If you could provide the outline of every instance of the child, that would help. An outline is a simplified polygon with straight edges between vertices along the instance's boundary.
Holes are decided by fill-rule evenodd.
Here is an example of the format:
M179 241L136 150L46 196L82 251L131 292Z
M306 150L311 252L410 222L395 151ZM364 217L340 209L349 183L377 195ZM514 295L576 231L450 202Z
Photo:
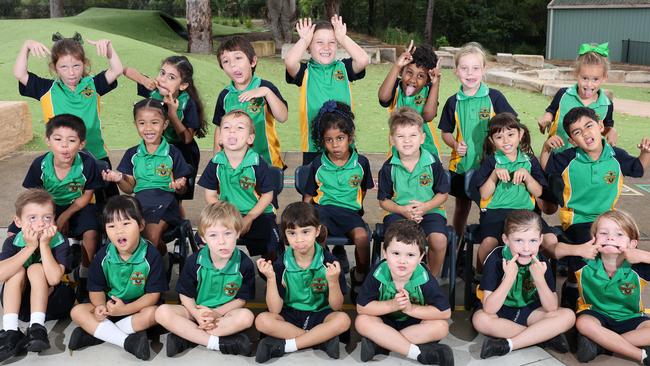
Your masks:
M455 73L461 82L461 86L458 93L449 97L445 104L438 127L442 132L442 139L452 150L449 166L451 177L450 194L456 197L453 221L453 226L458 235L462 235L472 203L465 193L465 171L478 168L482 150L482 145L487 134L489 119L498 113L505 112L516 114L501 92L495 89L488 88L482 81L485 70L485 53L478 43L472 42L463 46L455 56ZM451 134L456 130L456 138Z
M146 224L144 231L144 235L159 251L163 256L167 251L166 245L162 240L162 235L169 225L178 225L181 221L179 204L175 197L174 193L183 193L186 187L187 176L191 175L191 169L186 163L182 156L181 152L163 138L163 133L168 124L168 113L166 105L162 102L148 97L136 103L133 108L133 114L136 127L142 139L139 145L129 148L125 153L116 171L114 170L103 171L102 176L104 180L117 183L121 190L126 193L134 193L143 209L143 214Z
M200 159L200 152L194 137L203 138L207 133L207 125L204 113L204 108L193 78L193 66L185 56L170 56L163 60L158 74L154 79L144 76L137 70L131 67L124 67L124 75L137 83L137 95L162 101L167 105L169 125L164 131L163 136L169 144L174 145L182 153L183 157L192 170L192 174L188 176L187 187L185 193L177 197L182 200L192 200L194 196L194 185Z
M567 112L574 107L588 107L594 110L599 119L604 125L605 136L608 143L612 146L616 144L618 135L614 128L613 111L613 104L604 91L599 88L607 79L609 64L608 56L609 52L608 42L600 45L590 44L581 44L575 67L575 72L577 79L577 83L571 87L559 89L545 113L538 122L541 133L549 132L549 137L558 136L556 152L570 148L569 137L562 127L562 122Z
M545 142L540 159L541 164L548 175L562 176L562 191L556 193L560 206L560 220L565 233L571 243L580 244L588 242L592 237L590 228L594 220L601 214L615 207L623 185L623 176L642 177L646 168L650 165L650 140L644 137L638 146L641 152L638 158L631 157L625 150L609 145L601 136L604 127L599 121L595 111L587 107L575 107L564 116L563 127L574 147L560 152L551 153L558 145L554 136ZM576 280L574 273L577 269L577 257L568 257L568 277L563 288L562 304L575 309L575 302L578 296ZM553 251L552 247L544 248Z
M644 313L643 302L641 297L644 286L650 278L650 253L636 248L639 238L639 230L633 218L627 213L620 211L608 211L599 216L593 224L591 230L600 254L596 259L581 261L576 272L580 295L579 299L576 326L579 331L576 356L580 362L587 362L606 350L620 354L637 361L644 365L650 365L650 360L647 356L650 349L650 318Z
M59 282L68 265L68 240L57 231L54 221L55 206L51 196L43 189L29 189L18 195L15 205L16 211L14 222L23 231L6 239L0 254L0 281L4 284L2 296L2 305L4 313L2 323L3 329L0 335L0 362L5 361L24 349L31 352L40 352L51 347L44 324L46 320L66 318L69 311L74 303L74 295L70 288ZM29 313L29 325L26 337L18 327L18 319L26 320Z
M103 218L106 234L110 242L99 250L91 265L88 282L91 303L75 305L70 314L72 320L79 325L72 333L67 347L72 351L106 342L121 347L141 360L149 360L150 350L146 330L156 324L155 319L156 306L159 302L161 293L167 290L167 284L163 270L162 259L156 248L141 237L145 223L138 200L131 196L122 195L111 198L104 207Z
M225 354L236 354L249 355L252 346L246 334L240 332L251 327L254 320L254 314L244 307L247 301L253 299L255 294L255 267L249 257L235 246L242 227L241 215L234 206L226 202L216 202L205 207L201 213L198 231L206 246L188 258L177 284L177 291L180 295L181 305L161 305L156 311L156 321L170 331L166 344L167 356L171 357L196 344L201 344L211 350L218 350Z
M339 335L348 330L351 323L350 318L342 310L344 293L348 289L339 263L321 244L327 235L327 229L320 224L317 209L306 203L298 202L287 205L281 217L281 228L284 240L289 246L282 257L277 258L273 263L262 258L257 260L258 271L266 277L266 301L269 311L259 314L255 320L255 325L258 331L267 335L258 345L255 360L259 363L305 348L317 346L326 352L329 358L339 359Z
M318 115L320 109L326 101L333 99L352 106L351 82L365 78L365 69L369 63L369 57L362 48L346 35L347 27L340 16L334 15L329 22L319 22L312 24L311 18L299 20L295 26L300 38L287 53L284 60L286 68L286 82L300 87L300 105L299 120L301 132L301 146L303 153L303 165L309 164L315 157L320 156L318 143L313 138L312 126L310 122ZM351 58L336 60L337 48L339 44L345 49ZM306 49L310 52L311 58L306 64L300 61Z
M477 255L477 272L481 273L482 265L488 255L498 244L503 232L504 221L509 212L515 209L533 210L535 206L535 198L540 196L547 183L540 164L532 151L529 130L511 113L500 113L490 119L487 136L483 145L483 157L480 167L474 176L471 185L479 187L480 199L480 231L479 238L481 242ZM550 233L548 225L543 221L543 234Z
M362 282L369 270L370 256L370 247L366 224L363 220L363 200L367 190L374 187L369 161L365 156L358 154L353 146L355 135L354 116L349 106L343 103L330 100L323 105L318 115L312 122L312 138L323 152L311 162L305 186L304 202L313 202L318 205L319 216L322 224L327 227L328 233L334 236L347 236L353 241L355 248L356 269L350 274L353 289Z
M428 45L421 45L414 48L412 39L409 47L402 53L388 73L381 86L378 93L380 105L388 109L390 113L403 106L411 107L419 113L426 122L423 126L425 137L423 147L437 157L439 157L439 142L431 120L437 116L438 100L438 94L441 76L436 55Z
M424 256L426 242L424 233L416 222L409 220L398 220L387 229L382 247L383 260L372 270L372 275L367 277L359 294L357 306L358 315L354 325L361 336L361 361L366 362L372 359L376 353L381 352L381 348L398 353L425 364L454 365L451 347L437 342L448 335L451 312L449 301L442 293L434 277L420 263Z
M235 206L243 216L242 228L240 232L241 238L248 250L250 256L263 255L266 259L273 260L281 249L279 243L279 236L273 203L275 183L268 163L256 152L250 148L255 138L255 129L250 115L244 111L235 109L224 115L219 126L220 131L219 138L224 150L217 153L207 165L198 183L201 187L205 188L205 198L208 204L223 201L229 202Z
M419 113L408 107L403 107L392 113L389 119L390 139L395 151L389 159L385 161L379 173L379 185L378 196L380 207L389 212L384 218L384 223L387 228L398 220L406 219L415 221L424 231L429 249L428 256L428 268L435 277L439 275L443 264L447 244L446 229L446 214L444 208L444 202L448 199L449 182L443 167L436 155L422 148L426 138L423 132L423 120Z
M494 356L501 356L515 350L542 343L561 353L568 353L568 343L563 333L572 327L575 321L574 313L569 309L559 307L555 289L555 282L552 269L544 257L538 254L542 238L542 221L539 215L529 210L515 210L510 212L506 218L502 238L506 246L496 247L485 260L483 275L476 294L480 302L471 322L478 332L488 336L482 345L480 357L484 359Z
M99 56L108 58L110 68L93 76L89 75L90 65L83 48L81 35L76 32L73 38L64 38L57 32L53 37L54 44L51 50L41 43L36 41L30 40L25 41L17 57L14 67L14 75L19 82L19 91L21 95L39 99L43 110L43 119L48 122L54 115L69 113L79 117L85 122L87 139L85 148L97 159L102 160L110 169L111 163L108 157L101 131L101 124L99 116L100 106L100 97L117 87L117 79L123 72L122 64L110 40L87 41L95 47ZM29 54L39 57L51 56L49 67L56 75L55 80L42 78L28 71L27 67ZM96 191L97 201L104 202L108 197L119 194L117 187L113 184L100 191Z
M223 116L232 110L239 109L246 111L253 121L256 133L252 149L265 159L268 164L283 169L287 168L281 156L280 144L275 126L275 121L284 122L288 119L287 103L274 84L255 75L257 60L254 49L246 38L239 36L234 36L222 42L217 51L217 59L220 66L232 81L219 95L217 100L213 122L216 126L220 126ZM215 131L213 150L215 154L221 150L218 127Z

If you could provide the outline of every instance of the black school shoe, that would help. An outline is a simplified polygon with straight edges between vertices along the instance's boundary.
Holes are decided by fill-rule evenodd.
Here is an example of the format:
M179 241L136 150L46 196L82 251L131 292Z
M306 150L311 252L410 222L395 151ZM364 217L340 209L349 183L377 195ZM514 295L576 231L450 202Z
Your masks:
M442 344L436 342L427 343L418 345L421 353L418 355L417 360L419 363L427 365L431 365L435 364L443 366L454 366L454 361L453 352L448 345Z
M186 350L187 349L192 348L196 346L196 344L192 342L170 332L166 339L166 353L167 357L172 357Z
M360 353L362 362L366 362L372 360L376 354L383 354L388 355L389 351L381 347L374 342L368 338L362 336L361 341L361 348Z
M319 349L325 352L330 358L335 359L339 359L340 354L339 345L339 338L340 337L336 336L329 340L318 345L318 349Z
M24 347L27 351L32 352L40 352L50 348L50 344L46 328L40 324L33 324L27 329L26 336L21 343L21 348Z
M258 363L264 363L272 358L284 356L285 352L284 350L286 342L285 340L267 336L258 343L255 360Z
M150 356L150 350L149 341L147 337L146 331L141 331L128 335L124 343L124 349L128 352L132 354L139 359L144 360L149 360Z
M494 356L500 356L508 354L510 352L510 348L507 340L503 338L486 338L482 345L480 356L481 359L485 359Z
M588 338L579 333L578 332L577 339L577 346L576 357L581 363L585 363L590 361L597 357L599 353L603 353L603 349L597 344Z
M251 353L252 347L250 340L245 333L237 333L232 335L219 337L219 349L223 354L242 355L247 356Z
M78 327L73 330L68 344L68 348L74 351L86 347L97 345L104 343L105 342L91 335L84 330L80 327Z
M20 330L3 330L0 334L0 363L16 355L21 349L18 344L26 337Z
M568 342L565 335L562 333L546 341L541 343L540 346L544 348L550 348L559 353L566 353L569 351L569 347Z

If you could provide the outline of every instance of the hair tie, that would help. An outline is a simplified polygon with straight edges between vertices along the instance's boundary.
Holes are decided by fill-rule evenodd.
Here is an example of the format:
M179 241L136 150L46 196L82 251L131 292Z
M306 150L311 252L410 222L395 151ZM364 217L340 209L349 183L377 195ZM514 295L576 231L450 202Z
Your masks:
M77 32L76 31L72 38L75 41L81 45L83 45L83 40L81 34Z
M52 35L52 41L55 42L61 41L65 39L67 39L59 32L57 32ZM77 32L75 32L75 33L71 39L81 45L83 45L83 40L81 34Z
M608 57L609 53L608 42L603 43L598 45L594 45L586 43L581 45L579 49L579 55L583 55L587 53L592 52L596 53L604 57Z
M52 35L52 41L55 42L59 41L64 39L64 38L60 32L57 32Z

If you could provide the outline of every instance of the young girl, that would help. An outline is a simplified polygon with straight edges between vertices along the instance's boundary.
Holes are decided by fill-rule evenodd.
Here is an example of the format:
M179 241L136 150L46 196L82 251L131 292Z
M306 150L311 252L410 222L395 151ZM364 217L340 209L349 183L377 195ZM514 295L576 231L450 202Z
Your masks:
M274 357L280 357L286 353L309 347L317 346L326 352L328 356L335 359L339 359L339 335L349 329L351 321L347 314L341 311L343 304L343 296L347 289L345 279L339 264L334 258L319 242L323 242L327 234L327 229L320 224L317 210L307 203L297 202L286 206L281 218L281 229L284 241L290 245L283 257L277 258L274 264L262 258L257 260L258 271L266 277L266 301L269 311L259 314L255 320L257 330L267 335L258 345L256 355L256 362L263 363Z
M354 116L347 104L330 100L323 105L318 115L312 122L312 138L324 152L312 161L306 183L304 201L317 203L321 221L332 236L347 236L355 243L356 270L351 272L351 281L355 284L361 284L369 269L370 255L369 239L363 219L363 201L366 191L374 186L368 159L364 155L359 155L353 146L355 129Z
M489 337L484 342L481 349L480 358L504 355L515 350L539 344L550 347L561 353L568 353L568 343L563 333L572 327L575 321L575 316L572 310L559 307L555 287L555 282L552 269L544 257L538 254L542 238L542 220L536 213L526 210L516 210L509 213L506 219L502 238L506 246L497 247L487 257L480 285L477 289L477 296L480 302L472 318L472 324L477 331Z
M577 358L580 362L588 362L606 350L625 356L644 365L650 365L648 354L650 350L650 319L644 312L642 297L644 286L650 279L650 252L636 248L640 234L634 219L627 213L618 210L607 212L599 216L592 225L591 233L600 254L596 259L582 260L577 271L579 294L576 327L578 331Z
M191 175L191 169L182 157L181 152L163 138L163 132L168 124L168 111L165 103L154 99L148 98L140 101L133 106L133 113L136 127L143 140L140 144L129 149L125 153L117 169L101 172L104 180L117 183L121 190L126 193L134 192L143 209L143 213L146 223L144 235L159 251L163 256L166 252L166 247L162 240L162 236L168 225L175 225L181 222L179 205L175 197L174 193L183 193L186 187L187 177Z
M16 59L13 71L19 82L19 91L21 95L39 99L43 110L43 119L47 121L54 116L66 113L78 116L84 121L87 130L86 148L96 159L103 160L110 170L111 165L102 135L99 115L100 107L100 97L117 87L117 78L121 75L123 70L121 62L110 41L105 39L95 41L87 40L91 45L95 46L99 56L108 58L110 68L95 75L90 75L90 61L86 58L80 34L76 33L73 38L64 38L57 32L52 38L54 42L51 50L38 41L26 40ZM56 75L55 79L42 78L27 71L28 58L30 54L40 57L51 55L49 67ZM101 203L109 197L119 193L116 186L113 184L95 191L96 198Z
M608 42L600 45L590 44L581 44L575 65L575 74L577 78L577 83L571 87L559 89L546 111L546 112L538 121L540 132L544 133L547 129L549 133L549 139L553 139L552 143L556 151L561 151L571 147L567 134L562 125L564 117L568 111L575 107L585 106L594 110L599 117L605 128L605 135L608 143L615 146L618 135L614 128L613 111L613 104L604 91L599 88L607 79L609 64L608 56L609 52Z
M192 200L194 193L194 185L200 159L200 152L194 137L203 138L208 133L203 104L193 80L193 66L185 56L171 56L163 60L158 75L153 79L143 75L133 67L124 67L124 75L137 83L137 92L139 96L150 98L162 101L166 104L168 111L167 117L170 123L165 130L163 136L167 142L179 149L188 165L192 168L192 173L188 177L187 188L184 194L177 196L181 200Z
M164 274L161 256L153 246L141 237L141 233L144 228L144 221L138 201L131 196L122 195L111 198L106 204L103 211L103 218L106 234L110 242L99 250L91 265L88 281L88 287L91 303L79 304L72 309L70 316L79 326L72 332L68 346L71 351L105 342L121 347L141 360L149 360L150 350L146 330L156 324L154 315L161 293L167 290L167 284Z
M482 81L485 68L485 54L480 44L472 42L463 46L455 56L455 73L460 80L461 86L458 93L449 97L445 104L438 127L442 132L442 137L445 143L452 148L449 170L451 174L451 185L450 194L456 197L453 218L453 227L460 236L463 232L471 206L471 202L464 192L465 171L478 168L482 149L482 145L487 133L487 126L489 119L497 113L506 112L516 114L501 92L495 89L488 88ZM456 130L456 136L451 135Z
M301 132L301 145L303 153L303 165L310 163L315 157L320 155L318 142L313 139L310 121L314 120L324 102L333 99L340 101L348 105L352 104L350 83L365 77L365 69L369 63L369 57L362 48L346 35L347 29L340 16L334 15L329 22L319 22L313 25L311 19L300 19L295 26L300 38L288 52L284 60L286 68L286 82L300 86L300 107L299 120ZM336 60L337 48L339 44L344 48L351 57L343 60ZM308 48L312 58L306 63L300 62L303 55Z
M475 174L471 186L479 187L480 197L480 237L481 243L477 256L477 271L481 272L483 262L489 253L498 245L503 229L503 224L508 213L515 209L533 210L535 206L535 198L540 195L546 182L542 169L531 148L529 130L511 113L500 113L493 117L489 123L488 135L483 145L483 159L479 169Z

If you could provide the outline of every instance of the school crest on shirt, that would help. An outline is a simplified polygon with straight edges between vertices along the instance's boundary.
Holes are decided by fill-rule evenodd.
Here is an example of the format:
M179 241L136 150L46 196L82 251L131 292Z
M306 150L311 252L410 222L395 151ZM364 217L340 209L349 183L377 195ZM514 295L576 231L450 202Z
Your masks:
M522 289L524 293L528 293L535 289L534 281L531 279L526 279L523 281L522 288Z
M490 119L490 109L486 107L482 107L479 112L479 119L482 121L486 121Z
M619 286L619 290L620 290L622 294L627 296L632 295L632 292L636 289L636 285L632 283L628 282L629 283L624 283Z
M334 74L334 78L339 81L343 81L345 77L342 70L341 69L337 69Z
M67 187L69 192L78 192L82 190L83 189L83 185L79 182L70 182Z
M247 112L251 114L258 114L262 109L263 102L263 98L259 97L260 98L255 98L249 101L247 108Z
M166 177L171 175L171 167L170 167L166 164L162 163L155 168L155 172L158 176L162 177Z
M422 173L419 178L419 182L420 186L424 186L423 187L431 185L432 181L432 178L430 174L426 173Z
M419 94L415 97L414 102L415 104L419 106L425 103L425 98L421 95Z
M327 279L318 277L313 279L311 284L310 286L312 290L312 292L319 293L324 293L327 288L328 284L327 283Z
M255 181L251 179L252 178L246 176L242 176L239 181L239 183L240 187L244 190L249 190L250 188L255 186Z
M136 286L142 286L145 282L145 277L143 273L139 271L135 272L133 272L130 278L132 284Z
M604 178L605 182L609 184L611 184L615 182L616 178L616 174L612 171L608 171L605 175Z
M80 94L87 98L91 98L94 95L95 91L91 88L88 86L86 86L81 92Z
M361 180L361 176L356 174L350 177L348 182L350 187L355 188L359 187Z
M224 293L227 295L225 296L231 297L235 296L240 288L235 282L229 282L231 283L227 283L224 287Z

